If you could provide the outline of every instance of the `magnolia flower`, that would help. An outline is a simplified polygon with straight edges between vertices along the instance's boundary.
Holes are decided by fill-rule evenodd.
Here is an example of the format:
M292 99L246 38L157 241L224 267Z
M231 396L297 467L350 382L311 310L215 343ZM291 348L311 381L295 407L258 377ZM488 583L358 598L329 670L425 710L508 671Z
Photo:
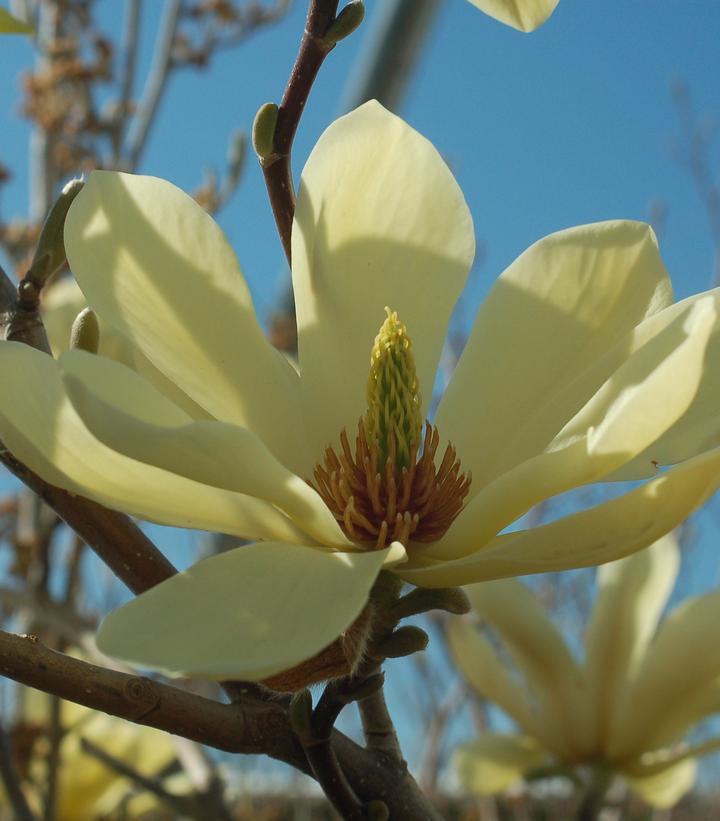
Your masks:
M521 31L530 32L542 25L552 14L559 0L470 0L471 3L485 13L506 24Z
M117 761L126 764L145 777L154 778L175 759L175 749L170 736L157 730L137 725L67 702L61 702L60 720L63 736L59 751L55 816L61 821L107 817L125 803L136 787L128 778L121 776L83 748L83 739L91 742ZM49 714L48 697L37 691L27 690L22 717L10 735L23 759L23 784L31 804L40 811L47 777ZM180 793L188 791L188 784L179 784ZM3 796L0 792L0 815L4 807ZM157 805L157 797L150 798Z
M484 735L455 753L455 763L461 782L471 791L481 794L499 793L537 767L597 765L623 777L633 790L653 806L670 807L694 785L697 757L720 748L720 737L692 746L682 740L697 723L720 710L720 645L717 640L717 625L720 618L720 591L686 600L660 623L680 563L676 539L670 534L646 550L598 569L596 602L586 630L584 661L577 660L531 590L516 580L489 582L465 588L478 615L495 630L507 652L507 662L468 620L458 619L449 625L450 644L457 667L474 690L503 709L517 724L521 735Z
M159 179L108 172L94 172L68 213L65 241L71 269L104 326L128 337L153 366L143 373L86 351L72 350L55 359L20 344L0 342L0 438L20 460L54 484L145 520L236 535L254 542L202 562L129 602L104 621L98 639L103 651L145 667L207 678L264 680L325 649L358 618L383 567L416 586L439 587L603 563L643 548L682 522L720 483L719 418L718 324L715 292L672 304L670 284L650 227L636 222L607 222L565 230L537 242L499 277L482 308L432 424L426 423L429 401L450 316L475 254L472 221L457 183L431 143L373 101L335 122L320 139L302 172L292 237L293 274L299 341L298 368L269 345L258 323L240 266L216 223L184 193ZM504 534L506 528L541 500L592 481L650 478L621 497L540 527Z

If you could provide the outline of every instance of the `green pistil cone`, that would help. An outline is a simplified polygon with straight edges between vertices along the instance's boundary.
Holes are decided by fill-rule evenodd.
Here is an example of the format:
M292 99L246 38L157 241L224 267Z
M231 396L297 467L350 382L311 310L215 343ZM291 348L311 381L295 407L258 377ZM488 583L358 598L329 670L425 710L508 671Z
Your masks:
M394 433L396 454L396 469L409 468L411 452L420 442L422 430L422 405L411 342L405 326L398 318L398 314L385 307L387 317L376 336L372 350L367 390L368 409L364 418L365 431L369 444L377 442L379 450L379 469L383 469L391 448L390 443L391 433Z

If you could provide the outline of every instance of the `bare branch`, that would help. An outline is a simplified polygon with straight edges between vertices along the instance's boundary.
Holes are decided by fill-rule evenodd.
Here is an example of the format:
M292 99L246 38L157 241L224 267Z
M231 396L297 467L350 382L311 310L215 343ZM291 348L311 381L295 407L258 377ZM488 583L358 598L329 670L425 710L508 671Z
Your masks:
M146 82L140 105L132 126L127 153L126 163L129 170L134 170L138 164L157 114L159 105L167 85L168 74L172 64L172 50L177 30L181 7L181 0L167 0L164 8L162 22L155 45L153 64Z
M295 197L291 169L291 149L302 113L315 79L325 58L333 47L324 40L337 12L338 0L310 0L305 30L296 59L279 108L273 143L273 152L261 161L269 198L284 251L289 263L291 259L291 248L290 241L295 205Z
M125 10L125 17L122 44L123 63L120 84L119 97L115 114L115 127L112 134L112 167L118 167L121 160L122 145L125 127L128 121L131 107L131 98L137 63L137 57L140 23L140 12L141 0L127 0Z
M0 777L4 785L12 808L17 821L34 821L34 816L21 789L19 776L13 759L10 741L4 729L0 725Z

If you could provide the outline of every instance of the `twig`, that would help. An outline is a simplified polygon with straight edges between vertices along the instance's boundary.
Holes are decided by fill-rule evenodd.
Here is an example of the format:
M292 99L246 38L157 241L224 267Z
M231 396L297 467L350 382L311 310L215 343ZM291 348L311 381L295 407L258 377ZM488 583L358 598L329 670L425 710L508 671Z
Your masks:
M223 704L144 677L134 676L100 667L53 651L31 636L20 636L0 631L0 673L8 678L94 709L144 725L153 727L230 752L266 752L263 744L249 735L249 722L245 712L239 706Z
M125 17L122 44L123 59L122 74L114 128L112 134L112 166L116 168L120 164L124 131L129 118L130 104L136 69L140 21L140 0L127 0L125 11Z
M291 152L294 139L304 107L315 79L324 60L333 47L323 40L336 15L339 0L310 0L305 30L296 59L279 107L273 142L273 153L261 163L270 202L280 237L287 259L291 261L291 235L295 204L295 196L291 170Z
M342 769L329 738L312 743L303 744L304 750L315 777L329 801L345 821L364 821L365 817L363 806L346 777Z
M127 166L130 171L137 167L156 116L160 102L167 85L167 79L172 63L172 49L176 34L181 8L181 0L167 0L164 8L162 22L153 52L155 56L150 73L147 79L138 111L133 122L127 152Z
M50 747L47 762L48 769L46 790L44 798L44 821L54 821L55 816L58 782L58 776L60 764L60 747L63 736L63 730L61 724L61 700L55 695L50 695L50 722L49 739Z
M377 751L384 753L400 765L405 766L401 749L391 716L388 710L383 690L380 689L358 703L364 734L368 748Z
M0 776L5 787L9 801L17 821L34 821L34 816L21 789L19 775L14 763L9 739L3 727L0 725Z
M208 815L190 796L178 796L165 789L160 779L145 776L129 765L113 756L86 738L81 738L81 746L83 751L94 757L109 769L121 776L128 779L134 784L154 795L169 806L178 817L188 817L198 819L198 821L208 821Z
M107 509L92 501L50 485L14 458L0 441L0 461L16 476L47 503L100 557L134 593L139 594L172 576L177 571L169 561L127 516Z

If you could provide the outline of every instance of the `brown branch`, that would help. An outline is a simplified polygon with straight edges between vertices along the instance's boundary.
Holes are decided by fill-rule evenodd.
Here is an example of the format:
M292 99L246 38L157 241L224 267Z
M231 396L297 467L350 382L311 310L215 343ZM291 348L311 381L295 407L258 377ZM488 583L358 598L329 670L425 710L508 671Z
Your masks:
M274 136L272 154L261 162L269 199L285 254L290 264L291 258L291 235L295 204L295 197L291 169L291 149L303 110L316 77L325 58L334 46L323 40L335 18L339 0L310 0L305 30L296 59L279 107Z
M9 738L2 726L0 726L0 779L4 785L15 818L19 821L34 821L34 816L31 811L20 785L20 779L14 762Z
M0 460L7 468L51 507L97 554L134 593L139 594L172 576L177 571L169 561L127 516L107 509L92 501L65 491L46 482L13 457L0 441Z
M127 779L140 788L154 795L171 809L179 817L196 819L196 821L220 821L215 809L211 810L193 796L173 794L164 787L160 778L156 777L147 777L126 763L116 758L88 739L81 738L81 744L83 751L95 758L110 770ZM222 818L229 818L227 812Z
M140 724L153 727L229 752L259 753L268 752L268 734L262 731L261 722L267 722L269 731L273 732L272 714L279 711L268 708L255 714L247 713L237 705L223 704L144 677L134 676L100 667L48 649L33 636L20 636L0 631L0 673L8 678L85 706ZM302 762L304 757L301 753L289 758Z
M378 690L358 703L364 734L368 748L384 753L395 761L404 765L404 761L401 749L391 716L390 716L382 688Z

